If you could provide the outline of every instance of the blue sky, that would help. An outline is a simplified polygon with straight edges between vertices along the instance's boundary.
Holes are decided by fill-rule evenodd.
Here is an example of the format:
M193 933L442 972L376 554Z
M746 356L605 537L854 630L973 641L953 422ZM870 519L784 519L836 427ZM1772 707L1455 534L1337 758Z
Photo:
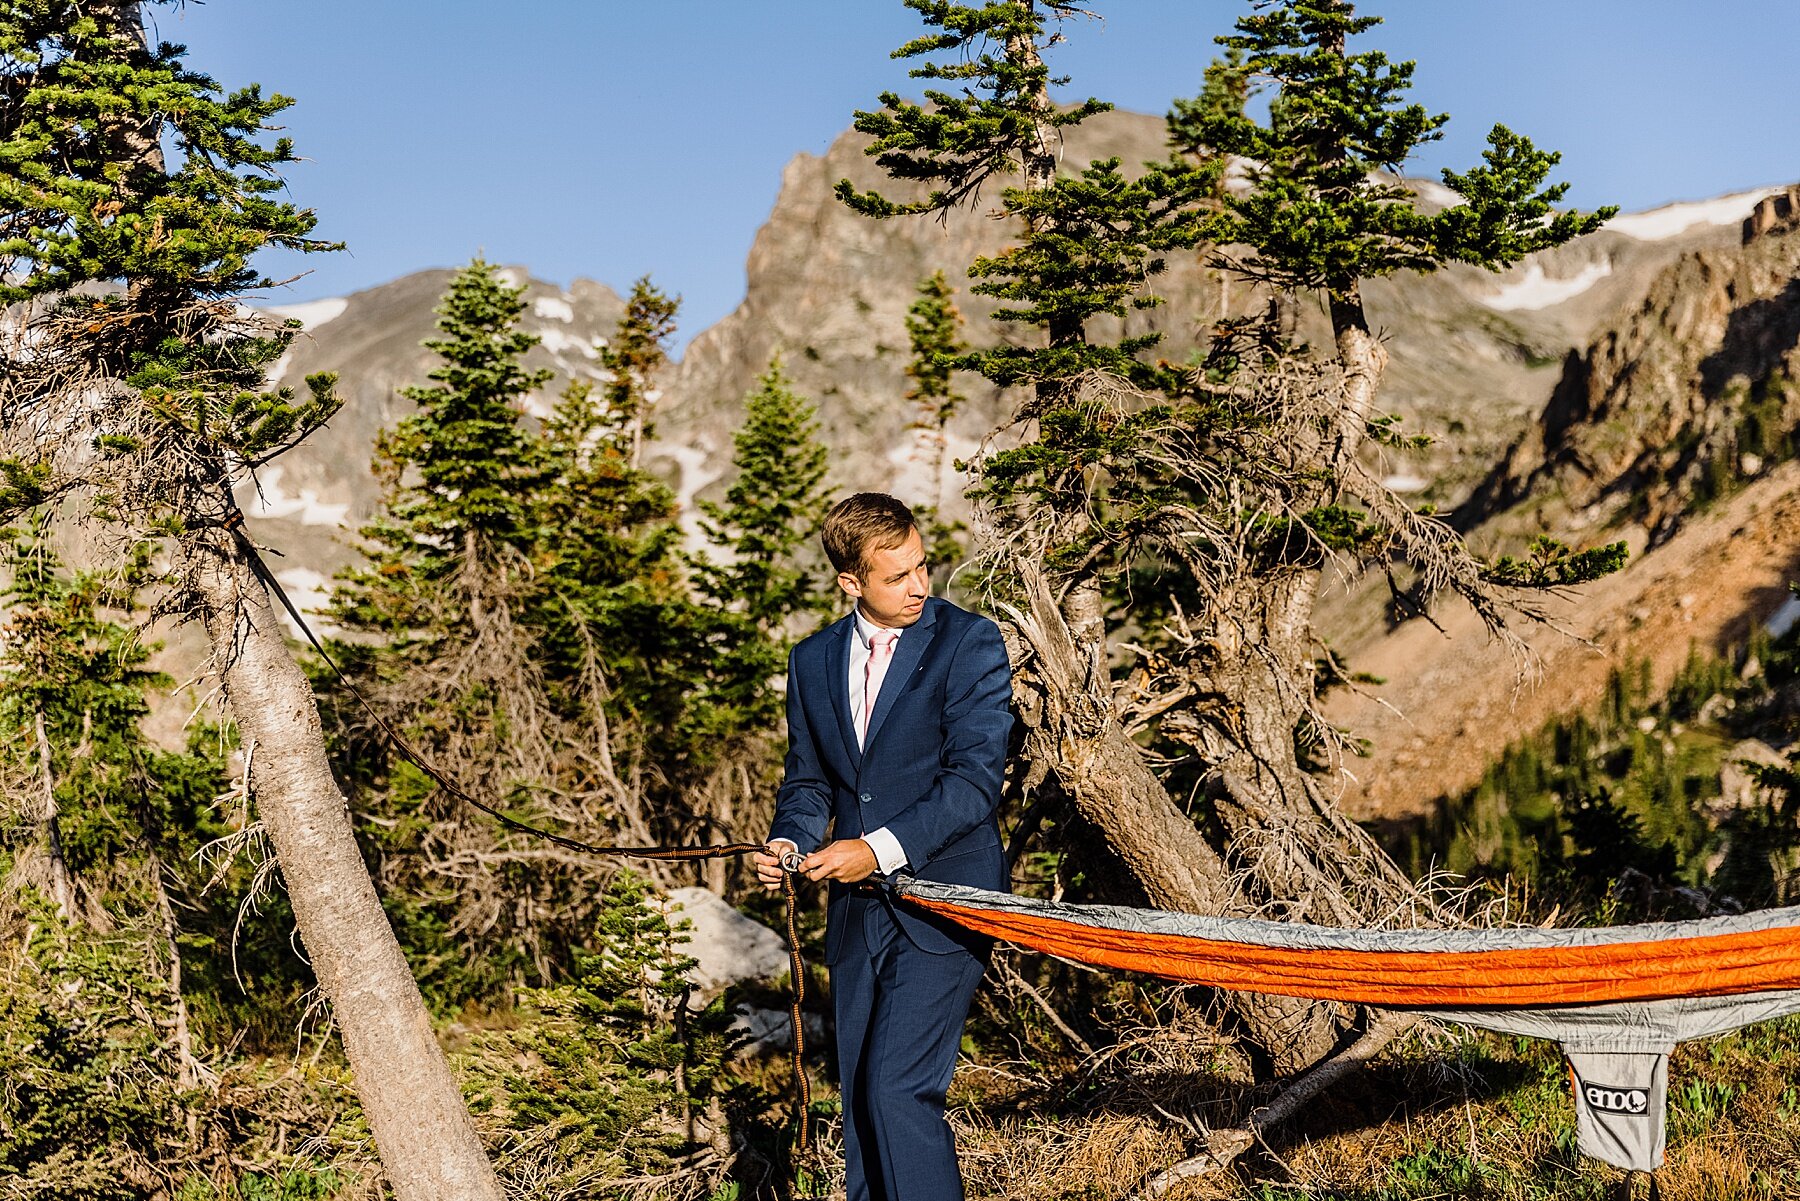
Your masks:
M320 213L319 234L349 243L348 253L264 264L277 275L310 268L277 302L345 294L424 267L458 265L478 252L558 282L585 275L622 290L644 272L684 297L684 339L726 313L742 298L744 257L774 201L783 164L798 151L821 152L883 88L909 89L904 66L887 58L919 25L897 0L523 0L504 5L467 0L192 0L157 16L157 34L190 47L189 63L231 87L254 81L298 100L285 122L305 161L288 174L292 198ZM1793 89L1793 47L1800 44L1800 2L1749 0L1714 6L1691 0L1389 0L1360 8L1388 19L1367 42L1418 62L1415 98L1453 116L1445 138L1413 165L1413 175L1472 164L1491 124L1500 120L1562 154L1572 203L1641 209L1800 178L1800 104ZM1052 65L1074 78L1067 90L1155 114L1196 89L1216 36L1247 8L1246 0L1095 0L1103 20L1074 22Z

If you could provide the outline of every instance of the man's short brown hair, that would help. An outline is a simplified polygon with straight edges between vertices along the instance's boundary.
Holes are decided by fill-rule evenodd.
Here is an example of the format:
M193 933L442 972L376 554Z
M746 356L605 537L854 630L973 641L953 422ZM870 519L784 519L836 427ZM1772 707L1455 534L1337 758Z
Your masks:
M863 579L868 571L868 552L898 547L917 527L913 513L906 504L885 493L865 492L852 495L834 505L821 526L821 539L825 552L837 572Z

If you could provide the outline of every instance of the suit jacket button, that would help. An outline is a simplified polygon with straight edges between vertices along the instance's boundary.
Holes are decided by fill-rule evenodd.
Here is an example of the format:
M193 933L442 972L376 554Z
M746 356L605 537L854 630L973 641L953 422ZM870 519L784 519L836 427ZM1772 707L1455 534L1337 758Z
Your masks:
M864 804L868 804L873 803L874 798L869 793L864 793L860 795L859 800Z

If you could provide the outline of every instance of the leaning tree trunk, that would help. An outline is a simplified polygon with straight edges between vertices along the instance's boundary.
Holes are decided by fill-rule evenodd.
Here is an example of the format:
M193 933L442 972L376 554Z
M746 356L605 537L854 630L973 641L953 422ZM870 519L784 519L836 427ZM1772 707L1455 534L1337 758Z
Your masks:
M254 748L249 785L277 856L302 940L341 1032L355 1084L391 1185L399 1201L501 1201L502 1192L436 1039L420 992L379 901L353 834L346 802L331 773L314 696L300 667L287 650L268 595L231 534L213 527L190 535L181 545L183 574L211 640L227 698L244 742Z
M1296 567L1272 578L1243 584L1232 590L1211 626L1215 646L1214 684L1234 702L1208 717L1209 732L1197 742L1214 766L1207 793L1227 846L1236 908L1291 920L1355 927L1383 924L1423 903L1417 890L1361 828L1346 818L1299 761L1295 738L1312 708L1312 609L1319 577L1316 568ZM1340 1005L1261 995L1233 998L1231 1010L1267 1057L1267 1069L1277 1076L1292 1076L1331 1054L1360 1020L1355 1011Z
M1227 898L1223 861L1190 818L1176 806L1114 714L1109 676L1095 673L1093 651L1076 638L1038 563L1021 559L1014 562L1010 575L1024 590L1027 608L1005 608L1014 637L1010 653L1016 666L1015 692L1025 729L1025 760L1055 775L1059 786L1086 820L1101 831L1113 853L1127 866L1153 905L1203 914L1218 912Z

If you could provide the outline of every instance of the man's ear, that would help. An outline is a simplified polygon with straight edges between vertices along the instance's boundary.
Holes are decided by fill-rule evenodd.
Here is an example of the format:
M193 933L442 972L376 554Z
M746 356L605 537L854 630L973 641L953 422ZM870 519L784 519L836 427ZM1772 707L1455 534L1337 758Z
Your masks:
M837 582L843 592L852 598L859 600L862 596L862 584L855 575L845 572L837 575Z

